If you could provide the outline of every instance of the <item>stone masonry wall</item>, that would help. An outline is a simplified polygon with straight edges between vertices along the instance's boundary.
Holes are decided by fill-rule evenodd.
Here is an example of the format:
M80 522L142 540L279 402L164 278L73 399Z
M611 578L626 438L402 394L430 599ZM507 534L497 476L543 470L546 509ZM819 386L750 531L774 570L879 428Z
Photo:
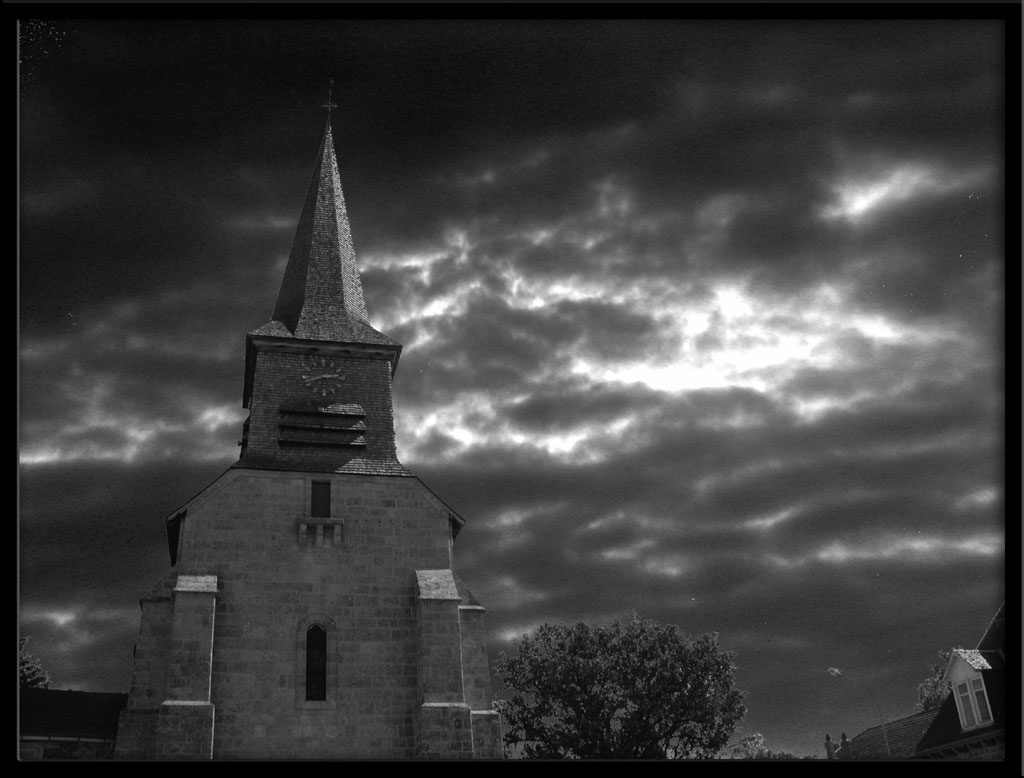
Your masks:
M486 647L485 616L485 608L478 606L460 606L459 611L463 675L466 701L474 711L491 710L493 703L491 696L490 671Z
M171 570L156 588L161 590L142 598L140 626L134 653L133 669L126 709L120 713L115 753L117 758L132 759L152 759L156 757L156 736L159 705L167 696L166 680L172 621L172 587L177 575Z
M129 708L120 713L114 757L119 759L142 760L157 759L158 724L159 706L151 708Z
M165 701L160 708L158 717L156 758L161 760L182 759L211 759L213 754L212 739L214 728L214 706L207 702L193 702Z
M213 758L406 758L414 756L414 725L420 701L417 694L416 570L450 567L451 533L447 513L415 478L307 474L234 469L201 502L191 507L183 528L180 575L217 575L219 586L215 622L211 700L216 711ZM335 684L331 700L306 703L298 686L304 646L299 626L313 614L326 623L337 656L329 683ZM331 480L331 519L344 522L341 543L299 542L299 523L316 524L310 516L310 482L314 480Z
M337 384L337 393L324 398L304 384L302 376L311 373L306 356L296 352L258 351L256 355L255 380L258 390L252 393L247 442L241 461L254 467L270 467L308 471L337 472L351 459L361 459L400 468L396 456L394 426L392 413L391 366L387 360L324 354L325 358L344 379ZM359 405L365 413L365 447L340 448L324 447L282 447L278 445L281 406L292 407L301 404L326 406L332 403ZM391 472L382 466L381 473Z
M137 707L157 707L167 695L166 678L172 621L172 600L169 597L142 601L142 617L140 621L140 629L135 648L134 669L127 707L131 709Z
M447 760L472 758L473 752L473 737L470 708L466 704L435 702L422 704L418 721L419 728L415 756L421 759L442 759Z
M212 665L212 649L215 603L217 588L216 576L186 576L179 573L179 583L174 592L173 619L169 650L167 698L176 701L209 702ZM201 582L202 589L196 589L196 581Z

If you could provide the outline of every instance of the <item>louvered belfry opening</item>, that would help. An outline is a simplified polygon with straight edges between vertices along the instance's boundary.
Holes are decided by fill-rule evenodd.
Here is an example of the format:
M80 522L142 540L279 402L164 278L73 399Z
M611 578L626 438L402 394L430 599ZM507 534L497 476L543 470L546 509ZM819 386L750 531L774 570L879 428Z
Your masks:
M334 404L329 406L317 408L310 408L281 406L280 414L278 445L283 447L292 446L310 446L344 448L366 448L366 414L359 404Z

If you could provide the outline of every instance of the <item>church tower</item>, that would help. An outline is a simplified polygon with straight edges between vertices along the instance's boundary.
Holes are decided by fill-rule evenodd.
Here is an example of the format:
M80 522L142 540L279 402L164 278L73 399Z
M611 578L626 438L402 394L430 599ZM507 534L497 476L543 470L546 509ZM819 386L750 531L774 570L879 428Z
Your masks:
M244 424L239 460L220 477L166 518L171 569L140 601L142 612L127 708L121 716L115 755L132 759L501 758L499 716L492 708L482 609L452 570L453 541L465 521L397 460L390 385L403 347L369 324L328 120L272 318L247 334L243 398L250 415Z

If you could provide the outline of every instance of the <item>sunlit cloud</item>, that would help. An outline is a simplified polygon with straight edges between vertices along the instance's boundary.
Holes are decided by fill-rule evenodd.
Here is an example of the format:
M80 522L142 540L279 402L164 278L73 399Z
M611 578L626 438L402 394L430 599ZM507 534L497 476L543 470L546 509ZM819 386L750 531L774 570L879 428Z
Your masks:
M642 553L657 545L653 539L645 539L623 546L606 549L600 552L599 556L603 559L611 561L630 561L635 560L640 557Z
M549 599L550 595L542 590L525 585L519 578L509 575L499 577L488 585L491 596L495 601L494 607L516 608Z
M33 608L27 608L22 611L21 616L21 620L24 624L45 623L58 627L64 627L79 619L79 612L75 610L44 610Z
M519 641L526 635L531 635L540 627L543 622L537 621L531 622L524 622L506 627L497 631L497 637L500 643L509 644Z
M226 426L237 427L243 422L245 413L242 409L233 404L227 404L207 408L197 412L195 423L207 432L214 432Z
M744 521L741 526L747 529L764 531L784 523L799 513L795 507L788 507L779 511L749 519Z
M683 557L677 556L663 556L645 559L642 564L642 569L649 574L675 579L680 577L685 573L695 568L691 561Z
M366 253L360 255L360 263L364 269L403 275L413 279L423 287L429 287L433 279L436 266L452 258L452 254L447 246L433 251L413 251L401 253ZM383 313L378 323L382 327L386 329L398 327L406 321L422 317L422 312L398 311L391 310ZM406 318L396 318L404 313Z
M555 461L578 464L591 464L604 461L613 452L622 452L622 436L638 419L637 413L627 413L604 423L582 423L569 428L548 431L523 428L512 422L504 412L505 405L489 392L459 392L443 404L438 403L429 411L417 408L396 408L396 432L400 459L407 464L434 460L451 461L481 447L500 448L510 452L518 450L543 454ZM450 446L444 451L438 451L435 447L439 434Z
M148 419L128 419L115 416L93 415L83 423L67 427L61 433L62 441L54 443L31 444L20 451L19 462L24 465L34 465L55 462L114 461L130 463L156 448L154 444L160 434L180 432L186 429L181 425Z
M908 563L945 563L954 559L975 557L994 558L1003 553L1004 547L1002 538L993 534L981 534L967 539L957 539L938 536L892 536L880 537L870 542L846 542L838 540L802 556L788 557L776 554L768 555L767 559L777 567L786 568L802 567L812 563L835 565L847 565L856 563L885 562L897 560Z
M955 507L958 509L986 508L996 503L1000 496L1000 491L994 487L983 487L962 496L955 503Z
M927 196L933 196L977 185L986 177L987 171L978 170L956 173L932 164L917 162L910 162L893 166L873 173L848 176L833 185L834 202L822 209L821 214L827 220L845 220L857 225L878 211L882 211L909 200Z
M491 524L504 530L520 529L530 521L547 513L558 510L564 507L564 503L549 503L544 505L527 508L509 508L499 512L486 520Z
M42 608L35 606L22 607L19 620L25 633L44 628L55 631L53 637L48 639L48 649L58 653L70 653L90 644L105 636L104 631L112 623L131 624L138 616L138 609L134 607L114 608L108 607L94 608L84 605L74 605L59 609Z
M646 310L669 328L684 333L675 352L654 363L642 353L634 360L598 364L585 356L577 356L570 366L571 372L604 382L641 383L654 390L673 393L691 390L739 386L767 392L772 384L763 371L787 366L817 364L825 368L833 365L835 354L822 348L842 327L828 296L821 292L822 300L801 300L802 307L789 311L778 305L769 307L746 289L736 285L724 284L715 288L713 297L701 303L680 299L667 303L663 300L646 301ZM769 317L789 314L795 325L784 331L772 326Z
M26 466L50 464L56 462L115 462L130 463L145 458L162 458L174 456L192 461L219 461L236 455L234 449L226 450L221 439L215 435L226 428L239 428L244 418L244 410L233 405L225 404L190 409L193 416L176 421L114 410L119 402L112 379L96 379L91 382L81 381L80 394L85 406L72 423L66 423L43 434L34 434L31 429L19 452L19 463Z

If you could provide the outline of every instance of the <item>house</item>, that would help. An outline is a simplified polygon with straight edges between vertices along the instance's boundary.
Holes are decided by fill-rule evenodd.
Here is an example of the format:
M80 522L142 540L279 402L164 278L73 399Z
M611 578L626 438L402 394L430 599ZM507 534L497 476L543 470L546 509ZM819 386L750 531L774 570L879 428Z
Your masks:
M937 709L917 713L864 731L851 740L852 758L864 760L915 759L1003 760L1005 755L1005 603L998 611L975 649L956 649L952 650L943 678L951 685L951 693Z
M113 754L119 715L126 705L127 694L45 689L24 689L19 689L19 757L23 760L51 759L60 760L110 758Z

